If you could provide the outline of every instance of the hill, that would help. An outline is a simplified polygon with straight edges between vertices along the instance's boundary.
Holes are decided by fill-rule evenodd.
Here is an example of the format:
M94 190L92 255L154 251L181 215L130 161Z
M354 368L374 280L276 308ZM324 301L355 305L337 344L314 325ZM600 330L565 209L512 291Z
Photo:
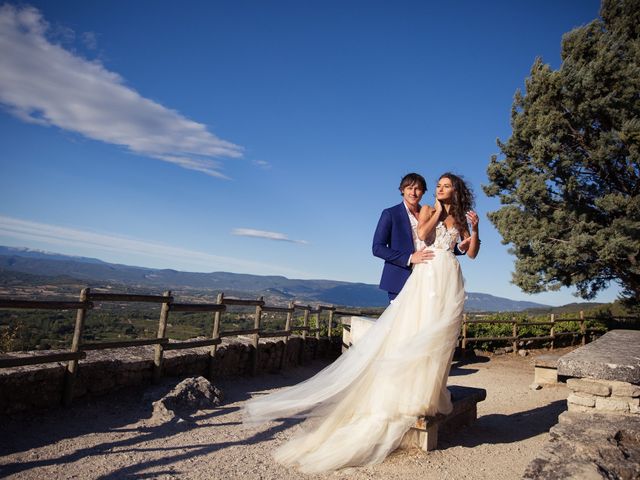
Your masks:
M379 307L388 305L387 296L377 285L329 280L314 280L292 279L282 276L268 276L219 272L204 273L186 272L169 269L157 269L109 263L95 258L69 256L41 251L0 246L0 280L4 286L16 272L29 275L32 280L41 284L49 277L52 283L59 284L66 280L74 283L83 282L104 285L121 285L154 291L169 289L176 291L223 292L245 297L262 296L271 303L285 303L293 299L303 302L331 304L358 307ZM482 293L468 292L465 310L470 311L521 311L534 308L547 309L552 307L534 302L517 301ZM22 281L29 281L23 276Z

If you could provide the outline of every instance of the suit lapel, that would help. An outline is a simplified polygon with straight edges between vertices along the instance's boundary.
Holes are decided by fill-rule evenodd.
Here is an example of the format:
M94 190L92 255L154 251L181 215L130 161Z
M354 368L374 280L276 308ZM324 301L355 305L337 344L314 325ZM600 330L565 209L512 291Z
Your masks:
M403 227L403 230L406 234L409 241L413 244L413 236L410 222L406 208L403 201L397 206Z

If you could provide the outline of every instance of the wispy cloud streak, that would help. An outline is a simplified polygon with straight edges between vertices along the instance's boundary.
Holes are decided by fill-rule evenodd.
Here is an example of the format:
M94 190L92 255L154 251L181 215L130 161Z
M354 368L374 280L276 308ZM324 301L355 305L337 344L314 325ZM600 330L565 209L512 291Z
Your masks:
M165 265L177 262L184 262L200 266L199 271L222 269L242 270L247 273L272 274L305 275L303 272L278 266L247 260L215 255L183 248L128 237L109 233L98 233L77 229L19 219L0 215L0 237L9 238L20 241L27 245L33 242L62 246L128 254L147 258L162 259Z
M123 147L134 153L168 162L215 177L227 178L221 171L221 164L213 158L226 157L242 157L242 147L218 138L203 125L187 118L175 111L144 97L127 85L121 76L108 70L99 61L89 61L50 41L47 37L49 26L38 10L32 7L19 8L6 4L0 7L0 102L10 112L23 121L45 126L54 126L97 140Z
M308 242L304 240L296 240L288 238L288 236L282 233L259 230L253 229L241 228L237 228L232 230L232 234L238 236L242 236L260 238L271 240L288 242L302 244L308 244Z

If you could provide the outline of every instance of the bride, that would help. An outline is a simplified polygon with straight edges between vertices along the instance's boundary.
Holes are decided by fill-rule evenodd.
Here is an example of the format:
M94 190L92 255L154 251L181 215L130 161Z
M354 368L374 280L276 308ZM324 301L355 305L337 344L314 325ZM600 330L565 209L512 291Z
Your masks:
M459 334L465 296L460 266L452 251L458 241L470 258L475 258L479 251L478 216L472 211L473 193L461 178L446 172L438 180L434 207L423 206L413 232L416 251L426 246L435 252L434 258L425 263L416 264L412 273L400 293L361 339L333 363L311 378L297 385L247 402L244 413L246 422L256 423L282 418L305 418L301 432L275 451L274 457L280 463L297 467L303 473L314 473L333 470L345 467L379 463L401 444L404 435L420 416L451 412L452 404L446 385L453 353Z

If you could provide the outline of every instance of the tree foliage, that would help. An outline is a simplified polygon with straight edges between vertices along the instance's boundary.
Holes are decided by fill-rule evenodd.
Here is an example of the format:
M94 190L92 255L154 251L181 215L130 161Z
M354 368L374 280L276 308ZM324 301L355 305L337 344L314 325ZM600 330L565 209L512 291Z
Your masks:
M588 300L612 281L619 283L628 302L637 304L640 299L640 267L637 260L640 247L640 48L640 0L603 0L599 19L565 34L562 40L562 64L556 71L537 58L525 83L525 93L516 92L511 114L512 136L505 142L497 141L502 157L493 156L487 170L489 183L483 187L488 196L499 197L502 207L488 216L516 257L513 282L525 291L532 293L574 285L579 296Z

